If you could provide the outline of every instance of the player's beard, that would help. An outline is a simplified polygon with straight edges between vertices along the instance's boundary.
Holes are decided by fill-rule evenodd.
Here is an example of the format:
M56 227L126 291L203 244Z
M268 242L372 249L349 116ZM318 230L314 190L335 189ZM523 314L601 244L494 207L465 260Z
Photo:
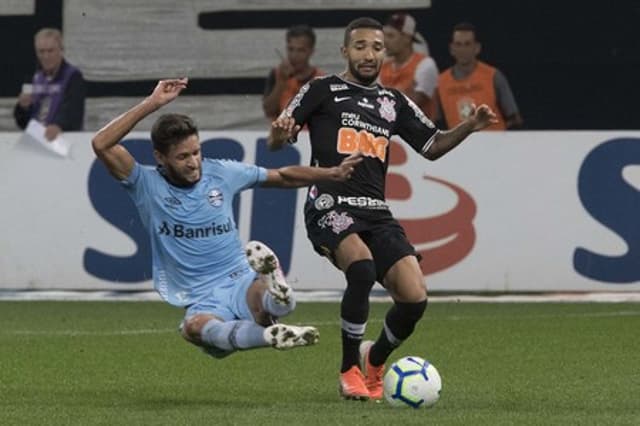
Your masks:
M202 168L201 163L198 167L198 178L192 181L185 178L183 173L181 173L176 169L169 164L166 164L163 166L165 175L170 182L176 186L183 187L189 187L194 185L201 179L202 175Z
M348 64L350 74L361 84L367 86L371 85L373 83L377 80L380 70L378 64L376 64L377 69L375 74L369 76L361 74L356 65L353 61L349 61Z

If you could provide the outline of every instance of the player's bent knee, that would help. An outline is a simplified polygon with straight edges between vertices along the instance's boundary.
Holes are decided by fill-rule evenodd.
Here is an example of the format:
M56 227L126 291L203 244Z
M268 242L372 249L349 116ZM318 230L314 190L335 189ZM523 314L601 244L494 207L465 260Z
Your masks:
M395 302L419 303L427 298L427 292L424 277L414 256L407 256L396 262L386 274L383 283L384 287L388 290Z
M193 337L194 335L194 326L192 322L188 320L183 320L181 324L180 325L180 333L182 337L186 340L191 343L195 343L195 341Z
M422 301L427 299L427 291L425 286L422 282L408 283L407 282L401 283L392 283L386 282L385 287L396 302L413 303L419 303Z
M183 338L191 343L198 345L201 344L201 335L202 329L207 322L216 316L205 314L198 314L183 320L180 326L180 332Z
M421 279L420 281L413 282L406 286L405 293L408 302L415 303L419 303L427 299L427 291L424 283Z

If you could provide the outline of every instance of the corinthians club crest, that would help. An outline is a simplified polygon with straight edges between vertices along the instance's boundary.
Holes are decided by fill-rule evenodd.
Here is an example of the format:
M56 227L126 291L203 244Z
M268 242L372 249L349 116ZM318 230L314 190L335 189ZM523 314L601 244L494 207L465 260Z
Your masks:
M388 98L386 96L382 97L378 97L376 100L380 105L379 112L381 117L391 123L396 120L395 101Z

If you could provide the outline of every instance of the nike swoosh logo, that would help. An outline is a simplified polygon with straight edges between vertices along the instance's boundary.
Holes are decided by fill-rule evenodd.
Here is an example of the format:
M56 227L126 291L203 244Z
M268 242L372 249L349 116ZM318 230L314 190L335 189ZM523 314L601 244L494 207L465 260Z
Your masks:
M334 102L338 103L349 99L351 98L350 96L344 97L336 97L338 96L334 97Z

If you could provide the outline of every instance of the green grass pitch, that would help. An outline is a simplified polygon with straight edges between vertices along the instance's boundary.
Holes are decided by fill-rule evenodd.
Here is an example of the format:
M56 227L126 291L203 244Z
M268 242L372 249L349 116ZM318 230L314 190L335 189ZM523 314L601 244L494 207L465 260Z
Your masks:
M425 357L437 367L443 379L443 392L436 406L428 410L395 409L383 403L342 401L337 394L337 371L340 357L338 303L301 303L287 322L318 325L322 337L318 346L282 352L267 348L239 353L220 361L209 357L182 340L176 330L183 311L155 302L0 302L0 425L394 425L640 425L640 304L571 304L559 303L505 304L431 303L415 334L392 355L392 360L408 354ZM366 337L374 338L379 332L388 304L373 303Z

